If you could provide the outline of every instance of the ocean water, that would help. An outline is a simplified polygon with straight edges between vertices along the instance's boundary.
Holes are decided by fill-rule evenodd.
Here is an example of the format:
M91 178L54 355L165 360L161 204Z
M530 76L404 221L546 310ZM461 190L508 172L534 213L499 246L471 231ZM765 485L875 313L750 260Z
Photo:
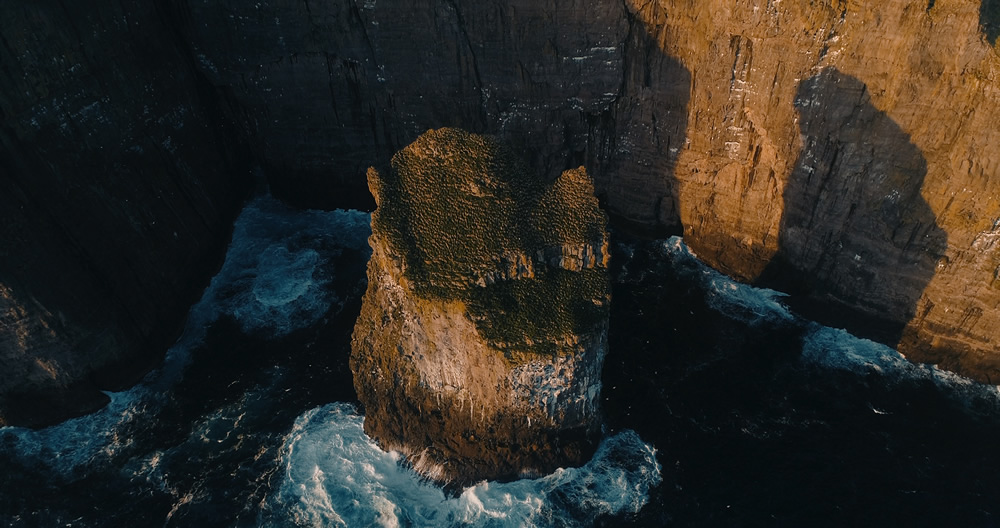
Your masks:
M615 273L609 355L605 368L605 412L610 430L629 426L656 446L663 469L663 482L634 522L651 526L997 526L1000 507L999 459L994 440L1000 432L1000 393L996 386L980 384L929 365L912 364L891 348L797 316L782 303L783 293L738 284L701 263L678 237L667 240L619 243L612 262Z
M605 438L586 465L516 482L483 482L452 495L416 475L396 453L382 451L364 435L347 364L350 334L363 294L369 215L355 211L296 211L264 195L251 201L238 219L224 265L190 313L185 331L158 368L131 390L110 394L112 403L99 412L41 430L0 428L0 526L667 526L996 526L1000 496L994 441L1000 434L1000 394L995 386L981 385L929 365L912 365L892 349L798 317L782 304L783 294L736 283L701 264L681 240L629 241L616 237L610 351L604 375Z

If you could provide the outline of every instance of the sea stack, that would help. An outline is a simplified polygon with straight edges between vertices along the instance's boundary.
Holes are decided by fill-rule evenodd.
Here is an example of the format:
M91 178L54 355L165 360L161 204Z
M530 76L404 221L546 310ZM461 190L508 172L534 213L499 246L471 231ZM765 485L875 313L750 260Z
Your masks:
M378 206L373 215L367 290L352 339L351 365L358 396L365 409L365 432L386 449L401 452L417 470L435 480L461 486L484 479L508 479L550 472L557 467L582 463L592 451L599 428L600 371L606 354L609 300L607 220L594 195L593 184L582 167L565 171L553 181L531 174L511 147L492 137L476 135L456 129L429 130L393 157L389 169L368 171L368 184Z

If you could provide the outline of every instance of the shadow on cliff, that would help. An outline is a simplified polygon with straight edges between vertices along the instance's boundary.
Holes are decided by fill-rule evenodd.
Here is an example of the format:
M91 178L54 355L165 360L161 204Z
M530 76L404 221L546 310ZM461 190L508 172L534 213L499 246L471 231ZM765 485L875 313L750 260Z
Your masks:
M624 64L619 98L613 108L600 117L602 124L591 123L591 128L602 130L605 135L599 141L596 157L587 168L593 167L599 200L611 218L614 227L636 235L660 238L684 233L678 207L678 186L675 174L678 157L686 141L688 122L687 108L692 88L692 75L679 60L664 51L660 43L665 26L662 22L667 16L665 9L655 1L641 6L631 1L626 3L629 32L625 39Z
M997 41L1000 36L1000 0L982 0L980 11L980 25L989 43L993 45L997 45Z
M864 83L831 67L801 83L795 100L803 142L802 150L784 191L784 212L780 226L778 251L759 279L760 284L790 293L790 304L803 315L828 325L846 328L856 334L892 345L898 344L906 324L914 317L917 303L946 247L947 234L937 226L936 217L920 192L928 167L920 150L910 142L910 137L889 116L875 108Z

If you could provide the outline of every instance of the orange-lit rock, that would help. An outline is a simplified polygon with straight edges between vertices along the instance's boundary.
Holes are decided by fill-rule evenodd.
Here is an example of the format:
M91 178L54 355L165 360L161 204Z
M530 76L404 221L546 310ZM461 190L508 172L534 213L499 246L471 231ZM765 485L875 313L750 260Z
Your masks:
M419 471L435 479L458 484L547 473L561 466L582 464L591 453L600 427L599 399L601 370L607 350L609 291L606 221L584 170L568 170L551 183L530 175L511 149L494 139L449 128L428 131L393 158L391 170L369 171L369 183L379 207L373 214L367 293L353 334L351 365L359 398L365 407L365 431L385 448L403 452Z

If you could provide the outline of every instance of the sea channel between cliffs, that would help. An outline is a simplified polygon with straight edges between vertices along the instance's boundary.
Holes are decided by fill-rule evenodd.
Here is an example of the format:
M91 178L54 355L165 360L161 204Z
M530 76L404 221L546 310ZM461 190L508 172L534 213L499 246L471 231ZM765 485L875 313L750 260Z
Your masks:
M904 360L892 349L793 316L781 303L781 294L736 283L702 265L679 238L641 242L613 234L611 274L614 297L602 399L605 415L603 439L595 455L581 467L508 483L482 482L450 495L419 477L396 454L382 452L363 434L346 359L363 288L370 215L354 211L295 211L264 195L251 201L239 218L224 266L190 314L184 336L170 351L164 364L132 390L110 394L112 403L102 411L41 430L0 428L0 521L9 525L133 526L144 524L238 526L450 526L733 525L882 525L900 522L989 526L998 492L991 441L1000 431L1000 398L996 388Z

